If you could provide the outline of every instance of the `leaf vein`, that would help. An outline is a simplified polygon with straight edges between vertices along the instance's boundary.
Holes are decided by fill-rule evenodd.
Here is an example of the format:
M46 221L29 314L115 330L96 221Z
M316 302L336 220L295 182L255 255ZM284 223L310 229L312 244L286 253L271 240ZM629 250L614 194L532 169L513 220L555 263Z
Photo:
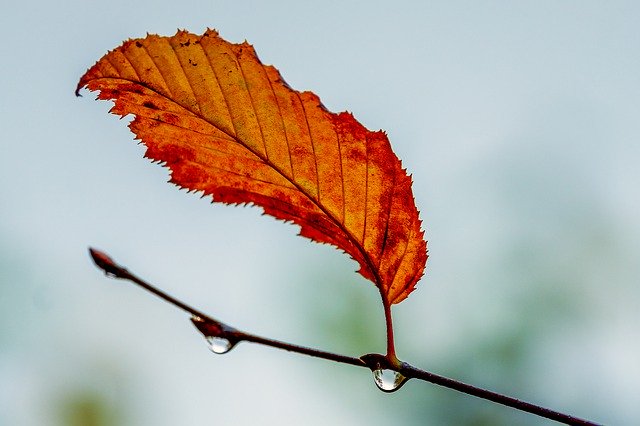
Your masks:
M156 69L161 77L168 94L168 96L167 96L172 102L177 103L174 99L173 100L174 95L169 87L167 80L165 76L153 57L150 53L147 48L144 44L142 44L142 48L147 55L150 59ZM128 57L127 60L129 60Z
M207 59L208 64L211 69L214 76L219 89L225 102L226 107L228 112L229 118L234 134L233 136L236 141L237 139L237 132L231 111L230 105L224 92L218 75L206 49L205 50L201 43L198 43L204 54Z
M362 238L362 245L366 240L366 233L368 221L368 207L369 185L368 181L369 173L369 142L368 135L365 135L365 186L364 209L364 220Z
M174 46L168 42L166 43L170 46L175 58L180 66L180 68L184 76L188 86L193 96L195 103L195 107L197 107L198 112L201 117L202 113L200 106L200 102L196 93L187 74L187 71L181 63Z
M262 127L254 101L249 82L243 69L242 65L242 61L238 61L238 69L239 69L243 79L247 93L249 97L251 108L254 114L257 125L260 133L260 137L262 141L265 155L265 160L269 163L269 154L267 148L265 136Z
M379 267L382 260L386 246L388 235L388 229L391 216L393 208L393 199L395 195L395 191L396 173L395 168L394 171L391 188L391 194L389 198L389 204L387 210L386 208L387 216L385 223L385 228L383 236L383 240L379 254L380 259L378 265Z
M204 164L200 162L192 160L183 160L186 164L187 162L198 165L200 167L217 169L226 173L232 174L240 177L247 180L259 182L276 187L285 189L290 191L293 190L297 190L297 188L277 183L272 181L261 179L244 174L237 171L224 168L216 165L210 164ZM280 202L283 200L278 200L276 201ZM249 192L254 192L250 191L246 191ZM258 193L256 194L263 195ZM222 187L221 185L218 187Z
M336 131L334 125L334 133L336 137L336 141L338 145L340 165L341 191L342 189L342 224L346 223L346 204L345 185L343 169L343 148L337 131Z
M318 204L320 204L320 181L318 164L317 157L315 149L314 140L309 123L307 115L306 108L302 99L299 92L294 91L302 107L306 125L308 131L315 164L316 178L316 184L317 196Z
M269 84L272 93L278 109L278 113L282 126L283 133L285 138L285 142L287 146L287 150L289 159L289 164L291 171L291 178L294 182L296 180L293 164L290 144L280 104L271 80L268 75L264 66L261 63L261 67Z
M406 234L406 241L404 249L401 256L400 257L393 275L390 281L389 282L389 287L388 291L390 291L392 287L399 270L401 269L401 265L403 264L407 251L409 245L414 232L414 228L412 225L407 236Z

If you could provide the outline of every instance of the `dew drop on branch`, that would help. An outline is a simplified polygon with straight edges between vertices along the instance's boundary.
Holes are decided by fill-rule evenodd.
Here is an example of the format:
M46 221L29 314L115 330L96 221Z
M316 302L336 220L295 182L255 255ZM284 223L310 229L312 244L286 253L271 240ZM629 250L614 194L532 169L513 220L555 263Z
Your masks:
M204 336L211 351L217 354L224 354L230 351L235 346L229 340L223 337L215 336Z
M229 352L237 344L237 340L231 340L225 337L225 326L217 321L211 320L208 321L194 314L191 318L193 324L203 335L211 351L217 354L223 354Z
M391 392L395 391L401 387L405 383L406 379L403 375L398 372L391 369L383 369L379 368L374 370L373 371L373 377L375 383L379 389L385 392Z

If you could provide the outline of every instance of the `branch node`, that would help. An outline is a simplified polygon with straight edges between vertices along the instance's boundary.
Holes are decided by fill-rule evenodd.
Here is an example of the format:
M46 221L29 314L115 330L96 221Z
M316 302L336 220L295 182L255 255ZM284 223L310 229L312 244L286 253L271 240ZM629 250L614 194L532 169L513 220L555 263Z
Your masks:
M373 374L374 381L378 388L384 392L394 392L401 388L410 378L404 375L400 372L398 367L403 364L393 356L370 353L362 356L360 358L372 372Z

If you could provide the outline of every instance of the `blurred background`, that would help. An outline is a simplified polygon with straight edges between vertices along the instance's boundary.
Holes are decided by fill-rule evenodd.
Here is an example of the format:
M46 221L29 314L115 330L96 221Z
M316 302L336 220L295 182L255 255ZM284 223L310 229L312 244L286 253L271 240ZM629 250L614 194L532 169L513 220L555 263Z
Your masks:
M413 176L415 194L429 243L430 260L417 290L394 310L398 356L419 367L599 422L624 425L640 424L640 142L640 5L633 1L482 1L308 2L182 1L37 2L27 1L5 3L0 21L0 123L0 425L202 425L206 424L407 425L538 425L544 420L424 382L411 381L394 395L378 392L368 371L244 343L225 356L213 355L183 313L129 284L106 279L88 260L87 245L99 247L135 272L179 298L232 325L262 335L355 356L384 350L384 320L376 289L356 273L357 265L336 250L296 236L297 228L261 215L261 209L214 205L167 184L168 171L145 160L122 119L106 114L111 104L73 95L78 78L102 55L129 37L143 37L147 32L171 35L180 27L199 34L210 26L231 42L251 41L264 63L274 64L294 89L315 91L331 111L349 110L369 129L386 129L396 152Z

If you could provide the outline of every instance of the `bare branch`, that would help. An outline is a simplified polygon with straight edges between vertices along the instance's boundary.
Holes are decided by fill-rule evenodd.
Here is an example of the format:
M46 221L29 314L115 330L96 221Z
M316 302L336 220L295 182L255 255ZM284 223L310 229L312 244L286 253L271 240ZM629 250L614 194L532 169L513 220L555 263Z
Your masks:
M381 389L388 392L397 390L409 379L417 379L432 383L542 417L569 425L595 426L599 425L593 422L562 413L488 390L419 369L407 363L396 360L394 350L386 355L376 354L366 354L359 358L342 355L262 337L246 332L238 330L191 307L137 277L111 259L107 254L93 248L89 248L89 252L95 264L104 271L107 276L131 281L157 296L190 314L192 322L205 337L209 338L213 337L226 339L229 343L230 347L242 341L251 342L309 356L371 369L373 371L392 370L400 374L401 379L396 386L391 389Z

